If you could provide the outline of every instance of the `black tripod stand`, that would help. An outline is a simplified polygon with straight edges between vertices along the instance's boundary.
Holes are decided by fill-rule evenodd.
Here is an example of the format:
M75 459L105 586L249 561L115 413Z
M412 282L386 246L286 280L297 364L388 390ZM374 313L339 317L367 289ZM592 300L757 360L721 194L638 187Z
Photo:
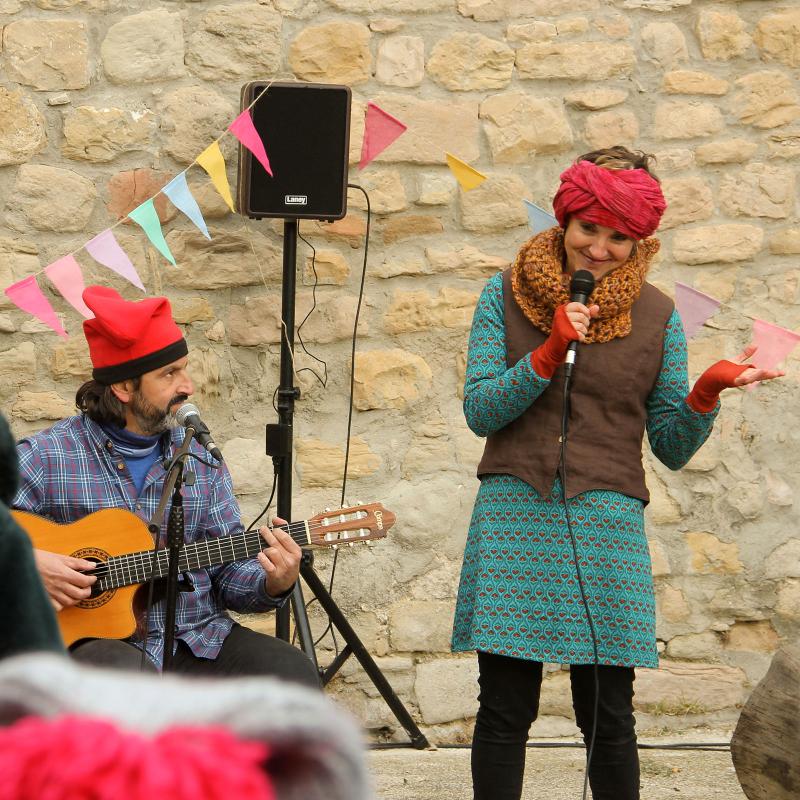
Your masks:
M267 454L273 457L277 475L277 515L291 522L292 484L292 450L294 405L300 394L294 383L293 356L294 351L295 317L296 265L298 224L295 219L284 219L281 347L280 354L280 382L277 394L278 425L267 425ZM319 670L300 583L295 586L291 598L291 606L301 646L320 672L323 686L332 679L350 655L354 655L399 722L407 732L414 747L420 749L428 748L429 743L412 718L316 573L313 568L313 553L305 550L299 573L344 640L346 645L326 670ZM277 612L276 634L287 642L290 637L289 608L285 606Z

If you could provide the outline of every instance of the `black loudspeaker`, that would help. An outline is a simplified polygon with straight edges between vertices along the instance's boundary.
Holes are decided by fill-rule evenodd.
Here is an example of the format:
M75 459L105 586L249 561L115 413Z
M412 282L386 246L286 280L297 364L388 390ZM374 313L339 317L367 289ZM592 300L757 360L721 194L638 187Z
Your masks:
M304 83L270 83L266 81L254 81L243 85L241 93L241 110L247 108L261 95L251 110L254 125L263 142L273 173L272 178L250 151L240 145L237 184L238 211L251 218L275 218L336 220L346 216L351 92L348 86Z

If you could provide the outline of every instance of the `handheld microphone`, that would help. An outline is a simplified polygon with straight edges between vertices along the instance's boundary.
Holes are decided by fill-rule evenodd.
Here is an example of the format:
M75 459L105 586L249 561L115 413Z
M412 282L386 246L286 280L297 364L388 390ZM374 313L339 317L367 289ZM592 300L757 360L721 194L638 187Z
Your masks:
M570 302L578 302L585 305L594 288L595 282L594 274L587 270L577 270L573 275L570 284ZM569 344L565 360L565 374L566 378L570 378L572 373L576 357L578 342L576 339Z
M179 425L185 428L191 428L195 433L195 440L203 447L216 459L221 462L223 459L221 452L214 442L209 430L200 418L198 408L193 404L189 403L185 403L176 411L175 418Z

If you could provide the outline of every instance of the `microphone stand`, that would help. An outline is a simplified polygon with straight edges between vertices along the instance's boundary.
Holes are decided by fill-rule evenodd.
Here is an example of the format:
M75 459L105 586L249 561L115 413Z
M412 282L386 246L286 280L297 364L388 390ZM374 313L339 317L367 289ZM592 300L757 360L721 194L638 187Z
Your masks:
M178 584L178 572L180 553L184 544L184 515L182 490L184 461L189 453L191 442L197 433L193 427L187 426L183 441L171 463L165 479L159 504L148 525L149 530L154 537L156 552L160 539L161 526L167 502L171 498L172 503L167 523L167 553L166 598L164 633L164 650L162 671L167 672L171 670L173 655ZM161 578L161 563L153 563L152 579L154 574Z

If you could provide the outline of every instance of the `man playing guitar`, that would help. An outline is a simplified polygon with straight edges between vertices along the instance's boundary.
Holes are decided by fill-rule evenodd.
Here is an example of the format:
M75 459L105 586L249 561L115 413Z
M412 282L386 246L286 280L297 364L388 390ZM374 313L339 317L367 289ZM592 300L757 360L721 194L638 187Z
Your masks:
M175 427L174 412L195 390L187 372L188 345L172 317L169 301L161 296L130 303L112 289L92 285L82 296L95 317L83 323L93 368L93 378L78 389L76 403L80 413L18 443L21 485L12 506L68 525L100 509L123 508L148 521L158 505L166 475L165 467L183 439L183 430ZM317 672L303 652L278 639L236 624L226 611L253 613L275 609L285 603L298 577L302 549L285 530L264 528L260 532L265 544L256 557L185 572L182 577L184 591L178 592L173 671L201 675L269 675L319 687ZM186 463L192 478L184 483L185 542L191 543L241 532L242 526L229 472L223 463L209 463L206 451L192 441L193 458ZM141 629L125 640L98 638L78 640L70 649L75 659L120 668L138 668L144 647L148 668L159 669L163 658L164 599L153 603L149 634L144 641ZM53 605L58 611L91 601L95 561L38 549L35 554L38 570Z

